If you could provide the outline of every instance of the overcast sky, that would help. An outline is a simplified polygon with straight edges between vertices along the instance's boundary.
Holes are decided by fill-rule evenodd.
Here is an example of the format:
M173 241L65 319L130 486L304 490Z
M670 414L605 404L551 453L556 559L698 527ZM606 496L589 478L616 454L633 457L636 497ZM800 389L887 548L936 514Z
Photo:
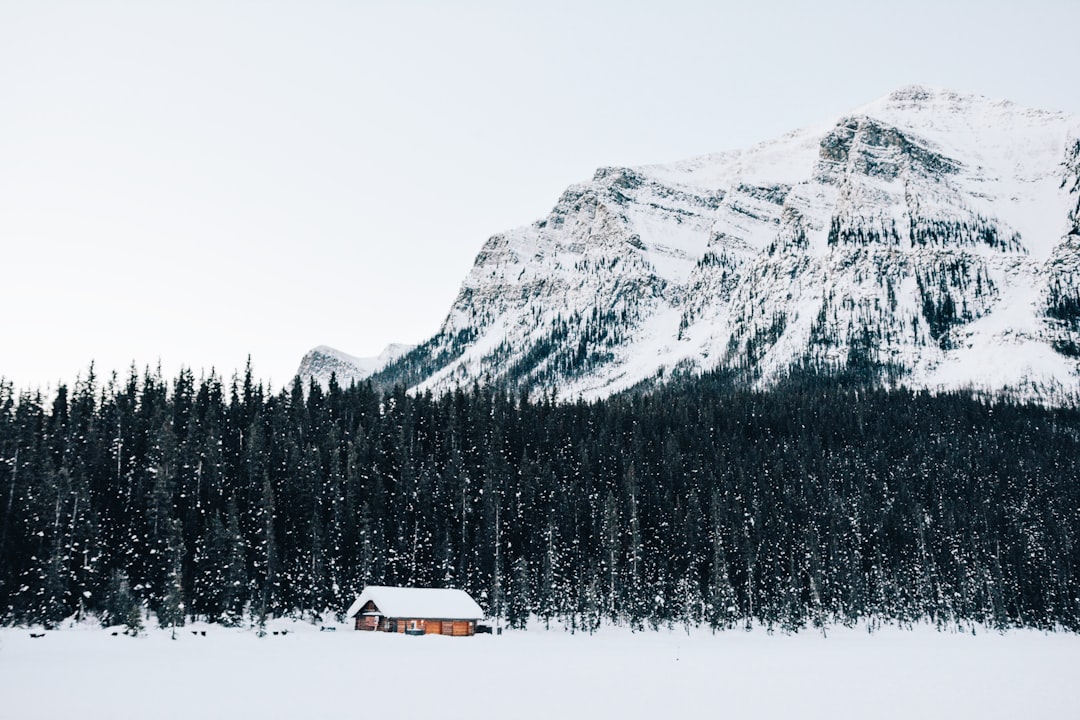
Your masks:
M580 2L492 3L230 0L158 2L0 0L0 374L20 388L70 382L94 360L100 374L159 364L170 378L181 365L229 377L251 354L257 375L279 385L289 380L306 350L324 343L358 356L377 354L387 342L420 342L436 332L485 238L545 215L567 185L590 178L596 166L662 162L747 145L852 109L902 85L924 83L1080 114L1074 69L1080 4L1072 0L1013 2Z

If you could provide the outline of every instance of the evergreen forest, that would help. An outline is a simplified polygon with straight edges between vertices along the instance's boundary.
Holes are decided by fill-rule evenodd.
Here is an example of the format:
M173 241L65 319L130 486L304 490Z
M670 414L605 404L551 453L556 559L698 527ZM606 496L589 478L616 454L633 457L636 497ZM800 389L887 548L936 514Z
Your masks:
M45 395L0 382L0 623L53 625L73 615L134 627L150 618L168 628L199 618L230 625L257 625L272 617L339 618L366 583L467 589L493 618L520 627L530 615L589 632L608 620L640 628L681 624L729 628L757 624L788 631L833 625L928 622L947 629L972 625L1080 630L1080 410L1036 406L956 392L942 394L873 388L854 379L800 372L769 391L750 390L723 373L675 381L653 390L582 403L476 385L439 396L332 382L271 391L254 378L250 367L230 380L183 371L170 381L151 371L104 379L88 376Z

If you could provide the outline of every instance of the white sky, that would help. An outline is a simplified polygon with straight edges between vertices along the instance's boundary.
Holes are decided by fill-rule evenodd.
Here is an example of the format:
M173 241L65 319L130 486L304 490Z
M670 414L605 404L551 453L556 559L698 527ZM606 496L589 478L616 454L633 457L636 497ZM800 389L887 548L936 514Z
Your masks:
M170 378L181 365L229 376L251 355L258 375L278 385L289 380L306 350L323 343L356 355L375 355L390 341L419 342L435 333L482 243L491 234L544 216L567 185L589 178L597 166L661 162L750 144L854 108L903 85L919 82L1080 114L1080 95L1073 80L1080 4L1072 0L872 3L860 2L407 2L224 0L159 2L0 0L0 374L20 388L70 382L95 359L100 373L159 364Z

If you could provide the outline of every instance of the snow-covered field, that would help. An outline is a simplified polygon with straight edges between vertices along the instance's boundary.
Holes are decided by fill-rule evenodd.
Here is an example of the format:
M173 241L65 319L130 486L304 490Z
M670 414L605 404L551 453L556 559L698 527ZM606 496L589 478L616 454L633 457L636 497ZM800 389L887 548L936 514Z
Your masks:
M621 720L695 717L784 718L1080 718L1080 635L1027 632L965 634L883 628L872 634L856 628L773 636L762 630L722 632L670 630L637 632L611 627L591 636L541 628L473 638L413 637L353 632L342 626L332 633L301 623L281 623L270 628L289 632L260 638L252 631L201 625L179 629L175 640L156 628L136 639L85 626L50 632L34 639L28 629L0 628L0 717L24 720L35 718L380 718L617 718Z

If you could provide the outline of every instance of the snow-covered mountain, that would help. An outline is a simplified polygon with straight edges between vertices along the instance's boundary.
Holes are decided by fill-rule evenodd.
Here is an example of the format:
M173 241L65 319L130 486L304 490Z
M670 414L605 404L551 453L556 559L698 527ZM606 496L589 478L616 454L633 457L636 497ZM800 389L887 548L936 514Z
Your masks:
M563 398L601 396L681 372L736 365L764 385L803 363L834 368L857 367L889 382L928 388L974 387L1051 399L1077 393L1080 352L1080 118L926 87L907 87L833 120L746 149L657 166L599 169L591 181L569 187L546 218L487 240L438 334L377 373L378 380L437 390L479 381L555 390Z
M395 343L388 345L377 357L361 358L352 356L327 346L318 346L307 353L302 359L297 374L306 381L312 377L325 387L333 374L342 386L365 379L416 347L412 345Z

